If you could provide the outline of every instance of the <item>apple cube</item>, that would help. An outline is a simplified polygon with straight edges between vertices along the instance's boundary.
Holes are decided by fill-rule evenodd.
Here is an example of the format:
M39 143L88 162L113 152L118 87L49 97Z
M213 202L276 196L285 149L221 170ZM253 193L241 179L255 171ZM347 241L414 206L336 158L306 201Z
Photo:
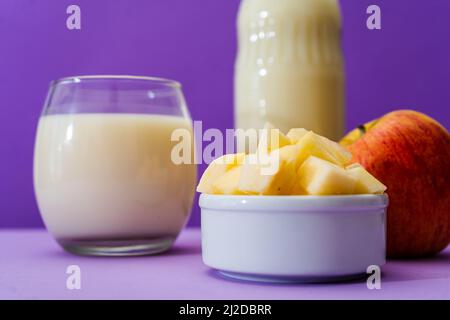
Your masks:
M217 179L215 181L212 186L213 193L215 194L234 195L238 195L243 193L238 190L238 185L242 170L242 166L235 166L229 170L224 174Z
M347 172L351 174L357 181L355 186L354 193L357 194L382 194L388 188L384 185L372 175L363 167L360 164L356 163L347 167Z
M300 186L305 189L308 194L315 195L329 195L352 194L356 183L356 179L353 175L348 173L344 168L332 163L314 156L309 156L304 162L298 170L298 174L300 177Z
M259 141L258 145L257 152L261 153L264 152L270 152L277 149L290 144L290 139L285 136L281 131L269 123L266 123L264 127L260 132Z
M267 195L284 195L289 194L295 181L298 155L299 148L295 146L289 145L273 151L267 157L261 157L261 155L253 154L247 156L244 162L239 183L239 190L244 193Z
M305 189L302 186L300 182L300 177L297 173L297 175L294 182L293 186L292 186L290 191L290 195L307 195L307 193Z
M321 140L325 147L328 151L330 153L339 161L340 165L344 166L348 164L351 160L352 159L352 155L346 148L342 146L338 143L327 138L323 136L318 136Z
M197 187L197 191L203 193L214 193L212 186L215 181L229 170L238 165L242 164L244 160L245 153L239 153L237 154L230 154L224 155L214 160L207 168L203 174Z
M303 128L292 128L286 136L289 138L292 144L296 144L300 142L302 138L308 134L310 139L320 140L321 147L325 149L338 161L340 165L344 165L348 164L352 157L351 153L345 148L338 143L331 140L323 136L318 135L311 131L309 131Z
M345 164L331 152L328 144L324 142L321 136L318 135L311 131L308 131L299 141L296 145L300 148L299 158L298 160L301 164L310 156L314 156L328 161L341 166Z
M290 139L291 144L295 144L299 142L303 136L307 134L309 131L303 128L293 128L289 130L289 131L286 135L286 137Z

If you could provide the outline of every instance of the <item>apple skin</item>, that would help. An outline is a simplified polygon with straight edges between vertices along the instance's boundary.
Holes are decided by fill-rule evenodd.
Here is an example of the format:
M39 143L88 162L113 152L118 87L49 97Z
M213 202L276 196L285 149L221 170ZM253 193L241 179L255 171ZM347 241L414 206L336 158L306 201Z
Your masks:
M352 162L358 162L386 186L390 202L387 213L387 257L392 258L415 258L435 255L445 248L450 242L450 137L448 131L436 121L421 113L410 110L400 110L389 113L377 120L368 123L367 127L362 126L352 131L341 141L353 155Z

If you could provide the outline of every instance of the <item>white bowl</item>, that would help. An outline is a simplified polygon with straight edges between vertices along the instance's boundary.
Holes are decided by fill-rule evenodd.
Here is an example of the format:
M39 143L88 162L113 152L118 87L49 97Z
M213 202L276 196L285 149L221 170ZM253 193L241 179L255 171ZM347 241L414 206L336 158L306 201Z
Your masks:
M219 271L226 276L240 279L275 282L321 282L341 280L364 275L370 265L382 266L385 262L386 240L386 209L388 202L387 195L308 196L231 196L202 194L199 202L201 210L202 248L203 261L206 265Z

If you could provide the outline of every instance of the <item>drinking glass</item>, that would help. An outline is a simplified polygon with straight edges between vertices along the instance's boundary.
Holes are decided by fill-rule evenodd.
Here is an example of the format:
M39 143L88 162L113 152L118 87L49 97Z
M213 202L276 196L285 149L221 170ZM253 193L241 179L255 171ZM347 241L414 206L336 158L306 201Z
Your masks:
M52 82L37 129L34 158L34 188L39 209L47 229L65 250L76 254L97 255L138 255L158 253L169 249L189 218L195 190L196 178L196 167L192 156L180 163L179 159L174 160L174 148L182 142L191 147L183 151L193 150L192 123L179 82L165 79L131 76L78 76L65 78ZM178 136L188 137L190 141L181 141L173 138Z

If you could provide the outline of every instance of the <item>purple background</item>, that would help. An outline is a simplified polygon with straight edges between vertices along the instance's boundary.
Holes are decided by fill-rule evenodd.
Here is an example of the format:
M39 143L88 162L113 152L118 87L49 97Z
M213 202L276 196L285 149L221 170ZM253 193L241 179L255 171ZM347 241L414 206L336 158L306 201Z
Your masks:
M64 76L86 74L130 74L159 76L176 79L182 82L193 119L203 121L204 128L214 127L223 129L232 127L233 67L236 48L235 21L239 0L119 0L115 1L63 0L1 0L0 8L0 227L31 227L43 226L35 202L32 183L32 157L36 125L50 81ZM344 45L347 81L347 129L394 109L407 107L422 111L437 119L448 128L450 121L450 0L425 0L341 0L344 22ZM82 12L82 31L70 31L65 28L66 6L73 3L80 5ZM382 30L370 31L365 27L366 9L371 4L378 4L382 10ZM190 225L199 225L199 211L195 205Z

